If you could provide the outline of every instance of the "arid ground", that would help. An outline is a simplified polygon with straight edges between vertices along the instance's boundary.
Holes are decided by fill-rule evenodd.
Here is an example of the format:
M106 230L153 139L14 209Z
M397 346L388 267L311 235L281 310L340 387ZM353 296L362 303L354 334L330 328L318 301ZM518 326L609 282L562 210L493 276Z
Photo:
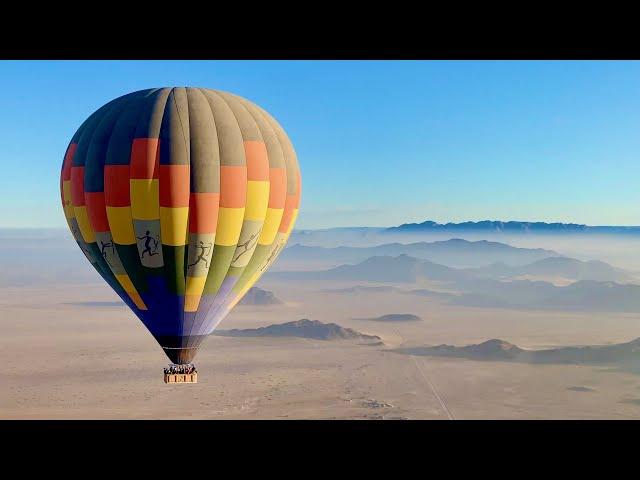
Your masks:
M166 357L142 325L100 279L84 284L7 287L0 289L0 361L5 367L0 373L0 418L7 419L282 419L600 419L627 419L640 417L640 375L633 369L610 365L533 364L410 355L402 352L403 347L443 344L468 345L499 337L528 350L570 345L595 345L625 342L640 336L640 314L626 313L530 311L455 306L438 299L365 289L357 293L322 292L365 282L308 281L295 283L265 279L258 286L273 292L282 305L238 306L219 329L246 329L308 318L382 337L382 345L352 340L315 340L304 338L240 338L211 336L198 353L199 384L168 386L161 379ZM422 318L418 322L383 322L362 319L391 313L412 313Z

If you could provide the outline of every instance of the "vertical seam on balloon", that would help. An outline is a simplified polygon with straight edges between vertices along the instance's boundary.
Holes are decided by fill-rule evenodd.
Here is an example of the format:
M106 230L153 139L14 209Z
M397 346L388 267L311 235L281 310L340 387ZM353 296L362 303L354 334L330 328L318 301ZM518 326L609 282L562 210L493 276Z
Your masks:
M183 124L179 108L174 93L173 100L174 104L180 124L180 128L182 135L183 139L183 143L185 151L185 155L189 160L189 166L190 164L190 153L188 148L187 150L187 140L185 135L184 124ZM187 99L187 116L188 114L188 108L189 110L188 101L188 96ZM186 95L186 88L185 90L185 97Z
M168 99L172 98L180 124L180 129L184 143L185 141L185 135L184 128L175 96L176 96L177 87L172 87L168 95ZM176 336L182 337L184 320L184 296L186 293L186 284L185 287L185 293L183 293L183 304L182 308L178 309L179 315L179 332L181 334ZM166 282L169 282L167 277L169 273L167 267L166 261L164 261L163 270L162 274ZM162 222L160 217L159 221L160 239L162 239ZM167 105L165 105L161 122L164 121L167 110ZM174 264L174 271L170 273L173 275L177 274L178 266ZM178 301L180 296L179 292L176 291L175 294ZM158 205L160 205L160 199L158 196ZM186 148L186 143L185 144L185 154L187 153ZM160 195L160 189L158 189L158 195ZM179 279L172 279L175 282ZM181 270L185 269L182 265ZM168 133L170 138L170 130ZM159 143L161 143L161 139L159 139ZM175 333L179 333L177 329ZM175 254L174 256L174 263L175 261Z
M185 335L184 325L187 313L191 314L193 312L186 312L185 310L187 299L187 278L189 258L190 234L190 224L192 179L193 173L191 141L191 114L192 110L189 99L189 92L186 86L185 91L187 106L187 115L189 119L189 148L188 152L189 170L190 173L189 178L189 204L187 212L186 239L184 258L185 258L184 267L185 288L182 312L182 325L183 343L186 338L186 348L192 348L191 335L197 314L197 308L193 315L193 320L190 325L188 334ZM197 88L191 89L201 95L203 95ZM213 244L210 255L213 256ZM208 103L204 97L205 104ZM207 269L207 276L210 270ZM185 150L186 148L186 139L185 141ZM184 137L184 129L183 134Z
M190 207L187 205L187 221L185 227L185 244L183 247L183 263L180 270L182 273L182 279L185 289L182 296L183 298L181 313L180 331L183 343L184 341L184 327L185 315L184 306L186 299L186 276L187 270L186 266L188 262L188 246L189 224L189 213ZM186 135L184 123L182 120L181 112L174 94L173 99L180 125L180 129L182 134L185 154L188 162L189 172L191 168L190 141L190 133L188 139ZM189 102L186 87L183 87L186 100L186 113L188 119L189 117ZM190 174L187 178L190 184Z
M211 168L217 167L218 171L218 183L217 187L218 193L218 203L217 207L219 210L220 198L220 172L221 158L220 145L216 121L215 115L212 107L206 95L201 88L193 88L193 91L198 93L201 97L206 109L208 109L213 127L216 134L216 143L215 148L218 153L218 160L217 165L212 165L208 167ZM193 314L193 320L191 323L189 330L187 344L189 348L195 345L196 339L192 338L197 329L194 329L197 323L202 320L200 313L200 307L204 290L204 284L203 286L203 290L200 294L198 307ZM209 266L206 271L206 275L204 281L206 286L206 281L210 273L212 267L212 263L215 247L215 239L212 243L210 262Z
M134 234L134 241L133 246L136 251L136 263L132 265L124 263L119 253L117 252L120 263L123 269L133 285L140 299L147 309L149 308L142 298L139 288L135 284L133 280L136 277L135 270L139 270L142 266L137 251L137 243L135 239L135 231L131 207L131 201L129 201L130 219L131 223L130 227ZM146 93L143 97L138 99L140 103L139 110L136 115L135 119L132 123L132 132L128 136L129 140L126 150L128 153L127 173L128 172L127 178L128 188L130 188L130 177L131 153L133 142L135 138L138 123L144 112L145 101L159 89L153 89ZM105 175L106 165L106 161L109 155L109 149L112 143L114 134L118 124L126 114L121 114L115 122L107 144L107 148L105 154L105 161L103 171L103 176ZM107 219L109 226L109 230L113 243L113 233L111 221L107 214Z
M263 110L258 106L258 110L262 115L266 122L270 125L274 132L277 141L283 153L283 157L285 176L285 180L287 186L289 178L289 173L287 167L286 156L287 158L286 150L278 128L279 126L275 120ZM282 218L279 226L277 231L278 231L282 223ZM288 193L288 190L285 195L285 200ZM275 237L272 246L276 242ZM277 239L277 232L276 237Z
M162 87L146 95L145 100L150 101L149 110L149 118L144 117L146 112L144 105L141 109L140 116L136 124L136 129L133 134L132 140L129 146L129 186L131 181L131 154L133 146L133 141L137 138L150 138L149 131L154 111L157 108L160 113L159 124L157 135L156 155L159 157L160 153L161 143L160 139L162 130L162 123L168 99L174 88ZM145 276L145 281L149 282L149 272L146 270L156 270L157 275L164 277L165 262L164 257L164 252L160 252L162 262L162 266L157 268L145 266L142 262L138 248L137 239L134 239L137 255L137 266ZM143 137L137 137L140 124L140 118L146 119L147 123L144 126L146 132ZM134 236L136 236L135 229L135 219L133 217L133 199L131 199L132 214L131 219ZM157 220L158 228L158 236L160 243L162 237L161 224L159 216ZM141 318L143 323L155 337L155 334L145 320ZM163 101L160 100L167 90L166 96ZM155 105L160 102L162 105ZM151 310L150 306L146 307Z
M288 176L285 149L283 145L281 135L279 135L279 124L262 109L256 105L258 113L261 114L264 121L273 131L276 140L283 154L284 169L285 175L285 181L287 181ZM275 246L275 250L271 250L275 253L270 260L268 259L264 267L257 272L257 275L252 285L256 284L262 276L275 261L282 251L277 251L279 247L277 241L278 236L276 232L274 240L270 246ZM230 305L230 309L234 307L241 298L237 298L234 303ZM282 217L278 229L278 231L282 222ZM286 237L283 242L286 243ZM282 132L282 135L287 135Z
M220 92L216 92L223 102L228 106L231 113L238 123L238 127L240 131L240 136L242 139L242 150L244 154L245 158L245 163L248 171L248 160L246 155L246 151L244 147L245 138L242 132L242 127L240 127L240 122L237 116L227 98L226 99L227 92L218 91ZM211 309L215 303L215 299L217 299L220 294L220 290L217 291L216 297L211 305L207 314L207 317L212 314L214 317L219 314L223 311L223 306L228 297L232 292L228 291L225 297L220 297L220 304L216 306L212 313ZM242 234L244 230L244 226L246 215L246 197L245 199L245 211L242 220L242 224L240 228L240 233L238 237L238 242L242 238ZM233 255L231 261L228 268L223 277L221 287L224 283L229 277L229 273L233 264ZM239 106L247 111L243 104ZM223 317L217 322L219 323L225 318ZM238 244L236 242L236 250ZM260 133L261 138L263 133ZM237 101L236 105L240 103ZM248 184L248 177L247 179L247 186ZM248 189L247 194L248 196ZM235 256L235 249L234 254ZM253 257L253 251L252 254Z
M219 289L216 292L211 304L207 310L206 314L202 316L195 331L198 332L203 325L210 314L216 299L218 297L219 291L227 276L232 262L230 262L228 266ZM221 95L216 91L212 90L208 90L209 93L215 96L222 101L222 103L226 105L235 121L239 131L240 131L240 137L243 138L241 129L238 120L229 105ZM212 106L210 102L209 104L211 109L214 116L214 122L215 120L215 114ZM244 147L243 149L243 155L245 155L245 167L246 165L246 154L244 154ZM220 155L220 166L222 166L222 158ZM212 261L213 259L213 251L212 253ZM237 241L236 246L237 248ZM218 145L219 148L219 142Z
M173 94L175 97L175 87L171 87L167 97L167 99L162 110L162 115L160 119L160 128L158 136L157 157L158 155L158 170L162 162L162 146L163 142L162 137L162 126L165 120L165 117L167 113L167 105ZM160 205L160 186L159 170L158 173L158 225L159 241L162 245L162 224L159 205ZM167 266L164 248L163 249L163 262L161 275L162 275L167 283Z
M217 143L219 163L218 166L219 173L217 178L221 179L222 153L220 150L220 138L214 110L212 105L207 98L207 93L212 92L210 89L206 92L202 89L198 89L205 98L206 102L210 109L217 135ZM210 307L205 314L200 315L200 303L195 316L194 322L192 323L189 335L191 336L193 332L197 333L206 320L210 311ZM207 277L205 280L205 287L212 269L213 265L213 259L215 251L215 241L214 243L211 255L211 262L209 271L207 273ZM220 192L221 187L219 179L218 191ZM218 201L220 205L220 196ZM217 227L216 229L216 236L217 234ZM213 300L215 302L215 295Z
M162 124L164 123L167 112L167 106L173 94L174 101L175 103L175 87L171 87L167 97L167 101L166 101L162 111L162 115L160 119L160 129L158 137L158 150L157 154L159 158L158 163L158 170L162 164L162 146L163 142L162 135ZM160 212L160 176L158 171L158 220L159 240L162 245L162 224ZM167 264L163 247L163 264L161 273L167 283Z
M243 103L243 99L242 98L227 92L220 92L223 99L227 104L231 108L227 98L225 98L226 95L230 96L243 111L246 112L249 117L253 121L263 143L264 143L264 137L258 123L250 112ZM249 264L255 253L256 248L254 247L248 262L247 262L240 272L240 275L237 276L239 281L241 276L246 269ZM258 239L264 227L264 221L266 217L266 210L265 212L265 217L263 217L262 222L260 229L257 234ZM233 291L229 291L227 295L223 300L226 301L228 296L232 296ZM245 219L243 218L243 225L241 228L240 236L242 236ZM225 280L229 274L229 269L225 275ZM243 136L243 148L244 146L244 141L245 141ZM245 217L246 219L246 210L245 212ZM257 239L256 241L256 247L257 245ZM266 149L266 143L265 146ZM246 150L245 153L246 156Z
M90 263L102 278L111 286L107 278L103 273L99 264L94 259L94 255L89 249L87 244L79 231L79 227L77 224L77 220L75 220L78 231L78 235L81 239L82 243L79 242L70 225L71 232L74 237L74 239L89 261ZM85 135L88 133L87 128L99 114L101 112L105 110L107 106L115 102L115 99L105 105L89 116L83 123L73 136L72 143L75 139L78 146L84 134ZM70 168L72 168L75 157L77 153L77 146L73 156L70 160ZM76 217L72 199L70 204L75 219ZM70 178L70 185L73 190L73 177Z
M210 330L212 331L216 329L219 324L224 319L231 309L229 306L231 305L226 305L223 310L222 306L218 306L217 310L213 312L215 313L214 317L217 316L219 317L216 322L211 325ZM237 101L249 114L255 123L257 128L260 133L260 136L264 139L262 132L259 127L259 125L255 119L244 105L243 103L249 101L243 98L236 95L231 94L227 92L222 92L227 94ZM276 139L281 147L282 150L280 139L276 134ZM209 308L207 316L211 313ZM223 98L223 99L228 106L228 102ZM225 275L225 279L227 278L228 272ZM246 265L243 270L243 272L246 268ZM264 226L263 223L261 230ZM253 253L255 253L255 249L254 251ZM255 106L258 108L260 107ZM235 303L232 304L235 305ZM235 118L235 113L234 116ZM285 171L286 173L286 168ZM231 293L233 292L228 292Z
M190 234L189 230L191 207L191 178L193 174L193 168L191 156L191 111L189 99L189 93L186 86L185 88L185 92L187 107L187 116L189 119L189 126L190 128L188 141L185 137L184 128L180 117L180 113L176 102L176 108L181 124L181 128L183 135L185 150L185 154L187 154L189 169L189 201L187 211L187 219L185 236L186 240L184 250L183 272L185 287L183 299L181 327L182 337L182 342L186 341L186 348L190 348L190 333L185 336L185 321L187 314L185 310L187 299L187 276L189 257ZM189 147L187 151L187 140L189 143Z
M130 97L121 100L121 103L115 111L116 105L113 106L111 112L107 112L98 123L95 128L86 153L88 154L94 142L94 139L99 129L106 120L110 121L112 125L106 124L109 129L105 143L107 148L118 120L121 116L123 110L125 110L130 104L130 100L137 98L133 93ZM99 259L101 266L108 272L112 274L116 282L124 291L129 300L133 301L132 297L121 284L111 266L104 258L100 256ZM105 149L101 173L103 176L103 183L104 181L104 169L106 157L106 149ZM89 217L89 224L91 227L95 236L97 232L92 223L91 217ZM86 163L89 158L87 154L85 161L85 184L88 170L86 167ZM114 253L118 257L118 261L123 264L117 251ZM135 294L139 296L139 293L134 285ZM112 114L116 117L113 119L109 118L109 114ZM109 225L109 235L111 236L111 230ZM133 302L137 309L140 308ZM86 192L85 190L85 204L86 202ZM104 182L103 184L103 195L104 193ZM98 240L96 236L96 246Z
M269 114L260 107L256 105L258 111L262 114L266 121L273 128L277 140L281 147L283 152L283 159L285 163L285 174L288 182L287 162L286 161L287 154L283 145L283 138L286 138L286 134L277 121ZM272 258L268 261L263 269L259 271L254 283L254 285L277 259L281 253L283 249L278 250L279 246L277 242L278 234L276 236L272 245L275 245L275 253ZM293 170L299 178L300 177L298 162L292 145L290 145L294 155L293 161L294 165L294 169ZM285 245L289 237L286 233L280 244ZM278 231L284 219L283 215ZM296 180L298 183L298 178Z
M233 109L225 97L226 92L218 91L214 91L214 94L220 98L221 100L229 109L238 126L243 145L242 151L245 158L245 166L247 166L246 152L244 149L244 139L238 118L233 110ZM223 306L219 305L212 311L214 304L220 294L220 289L218 289L214 298L214 300L209 308L205 318L209 317L210 313L217 314ZM223 278L220 288L221 288L225 281L229 277L229 272L233 263L233 255L231 260ZM246 215L246 210L244 211L241 228L240 229L238 240L241 238L244 225L244 215ZM226 298L220 297L220 301L223 303ZM245 208L246 206L246 196L245 198ZM237 241L235 247L237 249Z
M299 164L297 160L297 155L291 141L290 140L284 130L275 119L267 112L262 109L260 110L269 118L277 133L279 138L281 137L285 139L288 147L291 151L292 156L291 161L296 178L294 180L294 194L299 196L298 201L298 205L301 200L301 176ZM287 196L289 195L288 186L288 181L287 184ZM291 230L292 232L293 225L291 225ZM289 235L284 238L288 239ZM291 212L292 216L293 212Z
M275 129L270 124L261 112L257 108L254 112L245 105L250 102L249 101L238 96L232 94L245 108L254 120L263 139L265 138L265 132L262 131L261 124L270 130L270 133L274 139L283 156L283 163L284 161L284 154L280 140L276 134ZM253 267L251 262L255 257L255 250L249 262L245 267L238 281L242 280L244 274L249 266ZM238 295L245 295L241 293L245 286L246 285L239 285ZM263 221L263 226L261 230L264 229L264 220L266 220L267 213L265 213L265 218ZM251 278L250 277L245 280L247 284ZM256 116L259 116L260 121L256 120ZM260 277L259 275L254 283L254 285ZM286 167L284 170L286 177ZM250 284L248 288L252 288ZM249 275L254 275L250 273ZM266 148L266 141L265 146Z
M138 129L140 125L140 119L145 117L145 106L144 102L140 110L140 114L136 122L136 126L128 148L129 156L129 163L126 164L129 168L129 190L131 193L131 181L132 177L131 168L133 144L137 138L149 138L149 132L147 131L144 137L137 137ZM129 206L131 209L131 227L133 230L134 240L134 244L136 248L137 256L137 261L136 266L139 267L147 280L147 273L144 269L153 267L148 267L142 263L142 258L140 258L140 252L138 249L138 243L136 231L136 220L133 216L133 197L129 197ZM160 92L165 88L157 88L154 92L150 93L145 96L145 102L150 100L148 122L151 122L155 105L158 100L159 95L152 96L153 93ZM162 127L162 120L167 101L165 100L162 109L162 117L160 117L160 131L158 131L158 142L156 149L160 149L160 134ZM159 218L158 220L158 233L160 239L162 234ZM164 273L164 256L162 256L162 268ZM170 91L167 97L169 98ZM160 154L158 151L156 155Z
M214 312L214 317L218 317L216 321L210 326L208 330L213 331L217 328L217 327L224 319L229 312L231 310L226 307L222 310L222 305L221 306L220 304ZM251 115L241 102L238 101L241 97L231 94L227 92L221 92L229 95L237 101L241 106L246 111ZM259 132L260 132L260 136L264 139L259 127L257 123L253 117L252 118L253 120L256 124L256 126ZM220 95L219 95L228 106L229 104L225 98ZM212 306L207 314L207 318L210 315L213 304L212 305ZM227 271L224 278L226 279L229 271L228 269ZM234 114L232 109L233 116L235 117L235 112ZM228 295L232 293L233 292L229 292ZM244 137L243 139L243 144L244 142ZM244 224L244 220L243 218L243 222ZM252 253L255 253L255 249L254 252ZM239 276L238 281L240 278ZM242 234L242 229L241 232ZM246 265L245 268L246 270Z
M81 234L82 244L74 237L76 242L87 258L92 266L97 272L123 301L131 308L130 299L126 296L122 296L115 285L118 282L114 279L112 280L95 259L94 255L89 249L87 244ZM128 94L112 100L91 114L80 126L72 138L71 143L79 144L83 136L92 132L89 128L94 120L100 116L117 102L124 98L125 98L133 94ZM73 166L73 161L75 157L75 152L74 154L74 158L71 159L71 166Z
M158 143L155 148L160 149L160 134L162 130L162 120L171 89L164 87L155 90L146 95L143 105L141 107L139 116L136 122L136 126L128 148L129 156L129 161L127 165L129 169L129 189L131 189L131 154L133 150L133 143L136 138L150 138L148 130L153 117L153 113L156 108L161 112L157 137ZM133 238L136 251L136 267L144 277L147 283L149 280L149 273L146 269L154 268L145 266L142 262L138 248L137 238ZM131 227L136 237L135 219L133 216L133 198L131 198L129 203L131 210ZM138 137L138 130L141 125L141 118L146 120L144 136ZM145 326L155 337L155 334L150 327L153 322L149 323L143 318L139 318ZM157 275L164 275L164 254L162 257L162 266L156 269ZM165 90L169 90L161 105L156 106ZM162 234L160 222L158 217L158 234L160 239ZM149 102L148 109L149 117L146 119L147 107L146 102ZM146 307L151 310L150 304ZM161 154L157 150L156 155Z
M94 261L93 263L102 277L130 308L132 308L132 303L127 293L117 280L110 268L106 268L104 264L106 263L100 255L92 255ZM110 107L104 110L102 116L98 117L92 128L85 133L89 135L88 145L84 153L85 157L83 162L83 166L86 166L86 157L98 127L111 108L115 105L115 101L110 103ZM94 235L95 237L95 232L89 219L89 227ZM120 290L125 294L120 294ZM85 240L85 244L89 245ZM119 98L122 100L123 96ZM97 240L96 243L96 249L97 247Z

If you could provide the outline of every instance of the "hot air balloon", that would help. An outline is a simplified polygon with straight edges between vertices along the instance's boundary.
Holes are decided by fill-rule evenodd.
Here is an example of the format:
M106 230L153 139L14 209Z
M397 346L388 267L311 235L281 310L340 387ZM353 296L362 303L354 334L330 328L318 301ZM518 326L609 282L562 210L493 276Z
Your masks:
M60 184L65 217L74 238L91 264L143 323L175 366L191 364L200 345L275 260L284 247L297 217L301 192L301 180L295 151L284 130L272 116L254 103L231 93L201 88L177 87L142 90L122 96L104 105L87 118L70 141L63 160Z

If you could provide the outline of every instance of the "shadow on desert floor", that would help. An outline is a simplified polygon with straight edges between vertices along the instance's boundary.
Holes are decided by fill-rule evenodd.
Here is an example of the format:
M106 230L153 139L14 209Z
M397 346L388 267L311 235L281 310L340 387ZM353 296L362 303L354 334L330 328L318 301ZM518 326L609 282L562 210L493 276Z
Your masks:
M113 307L124 307L125 303L121 301L87 301L83 302L66 302L62 304L89 308L98 307L106 308Z

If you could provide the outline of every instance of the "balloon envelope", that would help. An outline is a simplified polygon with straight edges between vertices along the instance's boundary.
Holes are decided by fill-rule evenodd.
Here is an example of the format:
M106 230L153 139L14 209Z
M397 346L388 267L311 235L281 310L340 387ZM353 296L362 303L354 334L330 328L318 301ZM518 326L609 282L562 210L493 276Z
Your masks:
M173 363L186 363L192 361L199 345L272 263L283 248L294 225L300 201L301 179L293 146L281 126L263 109L241 97L222 91L188 87L151 89L131 93L113 100L96 111L82 124L69 143L63 162L61 177L61 200L70 230L88 260L151 332Z

